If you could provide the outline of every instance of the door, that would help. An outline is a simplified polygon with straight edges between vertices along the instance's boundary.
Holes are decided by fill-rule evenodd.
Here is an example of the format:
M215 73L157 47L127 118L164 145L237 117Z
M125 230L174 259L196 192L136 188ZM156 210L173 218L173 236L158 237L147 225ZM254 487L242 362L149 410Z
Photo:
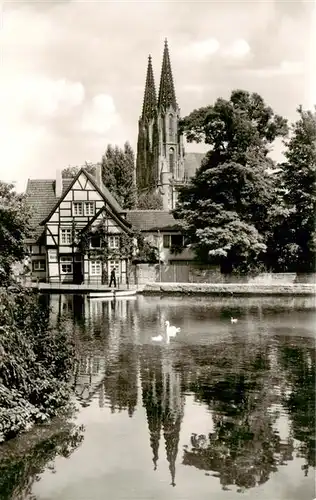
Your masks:
M80 255L76 255L74 256L73 269L73 280L74 284L81 284L83 281L83 265L82 258Z

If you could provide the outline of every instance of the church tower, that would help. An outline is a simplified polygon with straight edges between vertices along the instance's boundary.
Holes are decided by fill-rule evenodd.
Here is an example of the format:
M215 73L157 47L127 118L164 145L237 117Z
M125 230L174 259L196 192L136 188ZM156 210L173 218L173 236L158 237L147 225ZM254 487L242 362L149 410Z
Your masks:
M139 125L137 149L136 172L136 181L139 194L143 192L150 192L156 188L158 176L158 140L157 117L157 101L155 85L151 57L149 55L144 95L142 113L139 119Z
M146 80L142 114L139 120L139 129L137 149L136 174L138 192L151 191L159 192L162 196L164 210L172 210L175 206L177 195L177 188L184 183L184 158L183 138L179 132L180 109L177 103L171 66L167 40L165 40L158 97L157 101L151 58L149 56Z

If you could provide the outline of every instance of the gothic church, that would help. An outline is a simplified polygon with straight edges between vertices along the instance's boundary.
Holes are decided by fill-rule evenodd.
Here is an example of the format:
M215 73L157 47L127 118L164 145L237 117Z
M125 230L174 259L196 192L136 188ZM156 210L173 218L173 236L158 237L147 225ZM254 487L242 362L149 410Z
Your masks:
M139 193L155 191L161 194L163 202L163 210L172 210L176 205L178 188L184 185L200 165L204 154L198 153L189 153L185 154L182 135L179 131L180 110L176 98L167 40L165 40L159 90L157 100L151 57L149 55L142 111L139 121L139 126L137 148L136 175L137 188Z

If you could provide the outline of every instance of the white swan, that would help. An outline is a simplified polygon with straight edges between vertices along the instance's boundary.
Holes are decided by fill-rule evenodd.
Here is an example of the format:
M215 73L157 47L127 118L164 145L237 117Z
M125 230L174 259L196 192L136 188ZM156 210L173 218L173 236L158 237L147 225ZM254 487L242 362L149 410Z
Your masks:
M153 342L154 341L161 342L163 339L163 337L160 333L160 335L152 337Z
M231 317L231 323L237 323L238 319L237 321L237 318L235 318Z
M170 325L170 322L168 321L165 322L167 329L166 327L167 335L167 336L171 337L175 337L177 333L179 333L181 330L181 328Z

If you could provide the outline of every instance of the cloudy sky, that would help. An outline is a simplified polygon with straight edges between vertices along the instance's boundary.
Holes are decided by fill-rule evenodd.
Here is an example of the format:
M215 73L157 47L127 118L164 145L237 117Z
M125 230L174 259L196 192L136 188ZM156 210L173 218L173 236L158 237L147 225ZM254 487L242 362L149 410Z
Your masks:
M296 108L299 103L308 108L315 102L315 51L312 59L313 43L312 30L316 1L293 0L207 1L88 1L4 1L1 15L0 144L0 179L8 181L16 181L18 190L24 190L27 178L53 178L57 169L69 165L80 165L87 161L99 161L108 143L122 145L127 139L135 149L137 137L137 124L142 102L148 54L152 54L156 83L158 87L164 39L168 39L178 102L183 116L198 107L210 104L219 96L228 97L232 89L241 88L260 93L276 111L292 120L296 119ZM198 150L197 146L189 145L188 150Z

